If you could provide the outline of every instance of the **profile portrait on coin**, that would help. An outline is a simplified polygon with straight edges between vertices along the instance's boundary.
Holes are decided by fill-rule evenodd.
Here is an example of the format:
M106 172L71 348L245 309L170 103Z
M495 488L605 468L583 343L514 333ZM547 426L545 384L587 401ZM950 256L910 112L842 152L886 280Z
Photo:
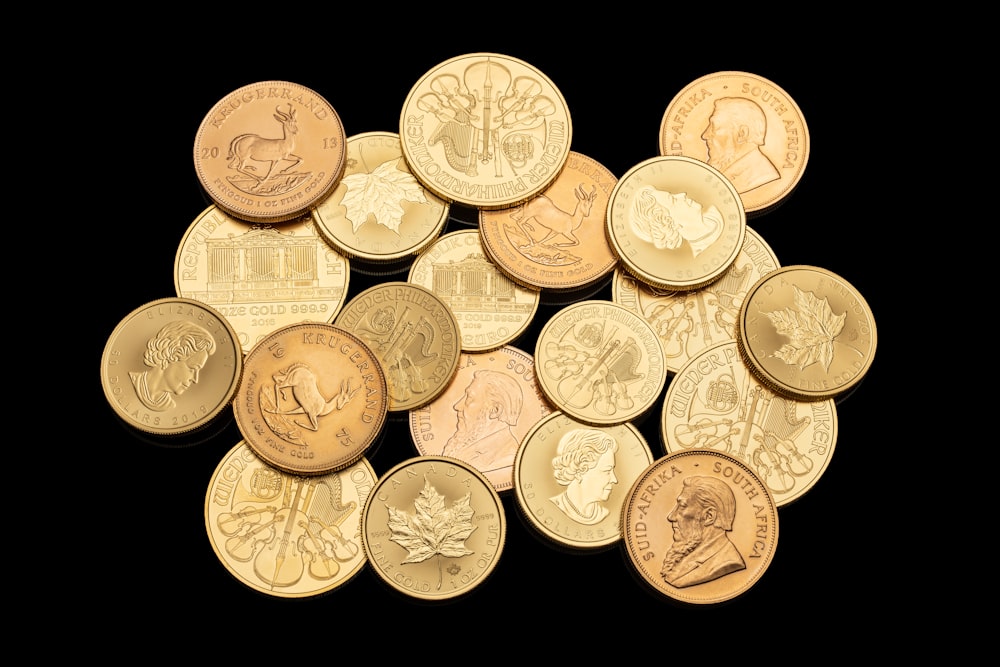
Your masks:
M462 395L454 405L457 421L456 430L443 447L442 454L458 458L472 464L481 471L485 471L512 465L520 442L512 430L517 424L523 407L523 392L516 381L504 373L494 370L484 369L475 372L472 379Z
M590 428L577 428L569 431L562 436L557 447L557 455L552 459L553 475L555 480L566 489L550 499L569 519L585 525L593 525L603 520L610 512L603 503L609 498L614 486L618 482L615 472L615 455L619 447L616 439L601 430Z
M646 185L637 191L629 217L630 228L637 237L659 249L677 250L686 246L695 258L721 237L724 228L723 216L713 203L706 209L683 192L675 194Z
M173 408L175 404L175 396L179 395L198 382L200 372L216 349L215 340L207 330L188 321L176 320L164 326L148 341L143 358L147 370L130 372L129 376L139 399L148 409L161 412Z
M678 588L704 583L746 568L745 561L735 545L729 539L727 533L732 530L736 509L736 501L734 493L724 481L709 476L692 476L683 480L683 486L672 509L666 518L672 525L674 542L664 558L661 569L661 575L666 582Z
M740 194L780 178L779 170L761 150L766 136L766 117L762 109L754 101L743 98L724 97L717 100L707 126L701 136L708 148L708 163L726 176Z

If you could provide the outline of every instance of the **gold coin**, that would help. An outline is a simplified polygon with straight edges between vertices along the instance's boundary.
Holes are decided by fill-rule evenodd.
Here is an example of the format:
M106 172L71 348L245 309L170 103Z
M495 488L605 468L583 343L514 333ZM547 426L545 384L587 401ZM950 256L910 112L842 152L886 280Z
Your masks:
M566 162L571 145L572 127L569 109L561 93L551 80L536 68L521 60L497 53L470 53L444 61L427 72L411 89L403 105L400 121L403 154L413 174L430 190L447 201L481 209L505 208L526 201L543 191L556 177Z
M604 230L608 199L617 181L614 175L596 161L579 153L570 152L566 165L553 182L542 192L519 206L501 211L480 211L480 231L486 251L500 269L520 284L531 288L576 289L595 283L611 273L618 261L610 247Z
M396 281L373 286L356 295L344 307L334 323L362 339L374 353L385 372L389 396L388 411L395 412L416 409L430 402L443 392L455 375L461 352L461 337L458 323L449 306L431 290L408 282Z
M662 156L646 160L632 167L616 184L607 209L606 231L610 242L624 269L639 281L659 289L680 291L698 289L718 279L733 263L742 247L746 228L746 216L739 196L729 181L713 167L694 159L680 156Z
M641 315L654 329L660 337L668 370L675 373L701 351L720 342L735 340L739 309L750 287L762 276L778 268L779 264L772 250L758 234L748 227L742 248L734 262L719 279L704 287L694 290L676 291L659 289L638 281L619 267L614 273L612 285L612 301Z
M321 95L301 85L284 81L261 81L240 88L226 95L206 114L197 132L194 144L194 164L199 181L214 203L235 217L255 222L279 222L292 219L307 212L327 195L343 174L346 150L344 128L336 111Z
M433 401L409 412L410 433L417 450L421 455L445 455L461 459L481 471L498 492L508 491L512 485L512 472L516 451L534 424L554 408L538 387L533 357L509 344L496 350L479 353L462 353L456 376L442 394Z
M291 474L322 475L347 467L362 457L379 435L387 415L388 398L385 378L379 361L365 343L348 331L328 323L303 322L279 328L263 339L246 354L244 375L233 407L237 425L247 443L259 457L271 465Z
M534 529L554 545L572 550L598 550L618 543L622 536L621 524L622 508L627 493L633 482L653 463L654 457L640 431L631 423L598 427L582 423L561 412L555 412L537 422L518 450L514 465L514 487L519 510Z
M499 496L486 478L473 467L457 459L441 456L421 456L400 462L381 477L364 507L362 521L362 544L372 570L386 585L400 594L426 602L438 602L452 600L469 594L486 580L496 567L504 549L507 527L504 509Z
M513 341L523 333L532 322L540 301L539 290L524 288L512 281L484 254L479 231L472 229L452 232L440 237L415 260L409 271L408 282L422 286L434 292L450 307L459 325L462 351L479 352L495 349Z
M665 455L649 466L632 485L622 509L623 545L626 561L640 580L652 590L677 602L694 605L706 605L724 602L742 595L760 580L773 560L779 533L778 511L773 497L753 471L737 459L713 450L689 450Z
M214 309L198 301L184 298L164 298L147 303L134 310L119 322L107 341L101 360L101 377L104 393L116 415L130 427L158 436L175 436L185 434L210 424L224 410L230 408L243 371L243 354L232 326Z
M667 388L660 420L660 433L665 450L670 453L696 448L722 451L736 458L752 469L774 496L776 504L780 507L799 499L817 483L831 461L837 441L838 425L836 405L833 399L806 402L784 397L771 391L757 381L740 356L735 340L718 343L697 353L682 367Z
M367 561L360 543L360 518L363 507L376 482L376 475L368 460L363 457L351 466L322 476L302 477L284 473L263 462L245 442L241 441L226 454L213 473L205 496L204 519L210 544L223 566L236 580L258 592L280 598L300 598L322 595L345 585L363 569Z
M398 134L387 132L369 132L348 137L345 172L338 185L313 211L317 226L329 243L350 258L357 258L370 263L393 262L416 255L436 239L448 220L449 204L423 187L405 164Z
M660 396L668 374L659 337L648 323L632 311L608 301L590 300L567 306L560 310L544 325L537 339L534 356L539 383L543 391L556 408L583 422L599 425L612 425L634 420L647 413Z
M877 342L877 332L872 312L862 295L844 278L823 268L805 265L795 265L781 268L760 278L750 289L740 311L737 342L744 361L762 383L775 392L801 400L821 400L844 394L859 384L872 365Z
M809 133L803 114L791 96L775 83L757 75L735 71L724 71L707 75L692 82L674 96L664 112L659 133L660 155L683 155L703 161L718 169L736 187L748 215L763 214L782 202L794 189L801 179L809 157L810 143Z
M213 204L207 208L194 220L180 241L174 264L174 283L179 295L209 304L221 313L235 329L243 351L247 352L266 335L283 326L306 320L331 322L345 302L350 275L349 261L317 235L311 216L305 215L279 226L262 223L249 223L232 217Z

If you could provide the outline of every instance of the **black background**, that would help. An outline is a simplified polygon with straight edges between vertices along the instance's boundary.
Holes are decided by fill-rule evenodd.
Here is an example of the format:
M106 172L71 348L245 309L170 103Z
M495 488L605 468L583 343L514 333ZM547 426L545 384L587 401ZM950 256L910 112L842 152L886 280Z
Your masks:
M814 46L798 41L794 49L744 41L727 49L698 38L594 40L490 38L484 40L440 34L432 25L409 33L370 31L365 40L298 37L280 44L198 39L194 29L186 45L130 38L113 60L99 65L100 95L114 101L92 120L92 135L115 136L104 147L107 178L91 185L91 194L107 201L104 218L96 220L102 259L94 280L93 311L84 318L91 337L81 383L89 407L72 468L74 496L81 541L95 560L87 576L74 577L62 594L103 603L107 622L136 621L149 638L166 640L176 632L225 634L246 648L292 635L319 654L356 640L353 630L391 631L396 641L438 631L473 638L488 630L487 646L518 631L546 634L549 629L597 631L608 625L647 639L665 632L699 632L706 625L744 634L761 647L760 658L781 659L781 642L820 634L832 625L864 631L858 615L844 614L844 605L863 605L867 617L893 602L886 592L886 572L872 566L883 546L881 531L857 508L877 506L880 486L870 483L890 442L885 414L889 381L885 358L894 342L888 327L887 249L875 229L886 220L876 207L863 207L846 191L876 181L865 167L861 99L866 98L862 72L850 78ZM107 339L122 317L148 301L176 295L172 271L178 244L190 224L210 203L195 175L192 152L196 131L209 109L230 91L257 80L280 79L303 84L324 96L339 113L348 136L369 131L396 131L407 92L431 68L455 55L497 51L526 61L543 71L563 93L573 122L572 150L594 158L617 176L657 153L662 113L675 94L696 78L721 70L744 70L772 80L792 96L804 114L810 134L811 154L800 185L780 207L747 221L785 265L810 263L840 274L862 292L874 313L879 339L874 365L858 388L837 403L839 437L829 469L807 495L780 510L780 534L775 558L760 582L730 603L700 608L679 607L635 581L620 549L571 555L543 543L519 517L514 492L503 495L509 529L501 558L492 576L468 596L444 605L418 604L384 588L367 565L357 577L325 596L300 600L272 599L232 579L210 547L203 518L205 491L216 465L242 437L231 420L206 440L182 446L141 436L119 423L103 395L97 368ZM404 416L393 416L382 443L368 457L377 474L416 454ZM538 329L560 306L543 302L532 328L515 345L531 354ZM664 454L658 433L659 404L640 426L656 457ZM406 278L406 272L381 278L352 273L349 298L377 281ZM608 286L588 298L612 298ZM470 227L455 219L444 232Z

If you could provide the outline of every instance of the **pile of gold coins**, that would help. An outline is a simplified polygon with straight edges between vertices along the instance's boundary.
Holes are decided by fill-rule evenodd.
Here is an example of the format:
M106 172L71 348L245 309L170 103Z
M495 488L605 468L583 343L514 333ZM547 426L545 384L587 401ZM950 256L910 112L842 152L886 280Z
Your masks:
M442 62L415 83L403 103L398 131L347 135L334 107L318 93L289 81L260 81L226 94L206 115L194 140L194 169L211 202L181 237L174 266L177 295L140 305L110 335L102 359L102 386L116 416L131 429L164 440L205 432L231 409L242 438L221 460L205 494L207 537L224 568L241 583L268 596L300 599L330 593L368 566L390 590L425 603L463 598L488 578L502 558L508 524L500 494L513 494L522 519L547 543L571 554L620 547L636 577L656 595L684 604L716 604L738 597L761 579L777 549L780 507L806 494L827 468L837 441L836 400L857 386L872 365L877 333L868 304L846 279L818 266L783 266L746 218L768 213L795 189L809 160L809 131L794 100L775 83L746 72L714 72L680 90L662 117L658 154L617 177L591 157L572 150L572 116L556 84L525 61L495 53L469 53ZM365 455L380 443L390 419L407 420L415 454L378 476ZM542 326L531 350L518 348L544 297L565 305ZM443 233L455 207L476 212L474 227ZM347 300L352 273L390 277ZM658 417L660 440L652 449L635 423ZM591 297L610 283L611 301Z

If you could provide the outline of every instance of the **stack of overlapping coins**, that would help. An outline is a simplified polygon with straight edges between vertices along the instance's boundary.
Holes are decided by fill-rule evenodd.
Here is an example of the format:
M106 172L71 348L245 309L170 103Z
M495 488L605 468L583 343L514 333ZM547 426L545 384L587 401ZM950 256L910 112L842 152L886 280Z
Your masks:
M713 604L733 599L752 587L768 569L778 544L778 509L805 494L826 470L837 440L836 400L857 386L871 365L877 341L873 317L863 297L843 278L818 266L781 266L768 244L746 221L779 205L801 179L809 154L809 131L794 100L775 83L746 72L714 72L679 92L662 117L659 153L617 177L593 158L573 151L571 114L556 84L530 64L499 53L470 53L441 62L415 83L404 102L397 131L347 135L334 107L318 93L293 82L264 80L228 93L207 113L195 139L193 163L211 202L180 240L175 263L176 295L139 306L111 333L102 360L102 385L114 412L132 429L168 440L205 431L230 409L243 438L220 462L205 497L205 525L212 548L228 572L251 589L276 597L309 597L331 592L368 566L391 590L426 603L462 598L486 580L501 560L508 525L500 495L513 494L522 518L546 544L573 554L620 547L627 565L653 593L683 604ZM393 419L407 422L415 454L378 475L367 459ZM527 344L523 336L545 300L562 305ZM659 443L648 443L636 425L659 407ZM350 277L361 275L387 278L347 299ZM467 228L445 232L456 208L474 212ZM610 284L611 299L592 298Z

